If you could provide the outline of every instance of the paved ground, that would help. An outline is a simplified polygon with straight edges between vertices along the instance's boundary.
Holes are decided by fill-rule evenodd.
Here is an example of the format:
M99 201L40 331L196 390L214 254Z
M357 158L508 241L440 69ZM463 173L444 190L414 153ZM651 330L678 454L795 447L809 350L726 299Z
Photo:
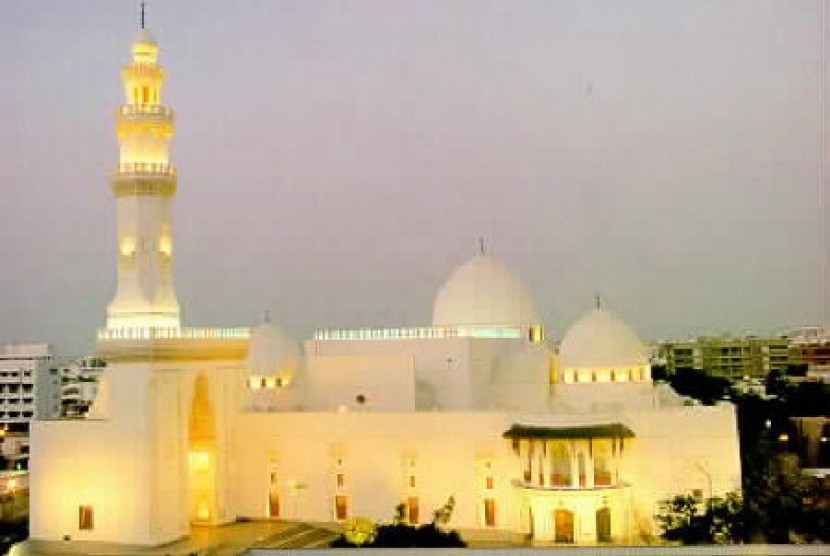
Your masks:
M338 534L327 525L318 525L294 522L270 521L251 521L253 522L235 523L220 527L192 527L190 538L159 547L151 548L133 548L116 545L104 545L84 546L76 544L66 545L59 543L37 543L25 542L17 545L9 552L9 556L65 556L73 554L83 554L92 556L236 556L245 553L250 547L265 548L325 548Z

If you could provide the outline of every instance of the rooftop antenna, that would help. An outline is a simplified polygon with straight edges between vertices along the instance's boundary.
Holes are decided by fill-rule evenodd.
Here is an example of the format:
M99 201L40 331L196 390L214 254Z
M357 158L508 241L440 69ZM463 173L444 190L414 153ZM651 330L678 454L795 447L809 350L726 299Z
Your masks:
M142 1L140 4L140 25L141 29L145 29L145 14L146 2Z
M478 238L479 246L479 251L480 255L486 255L486 250L485 239L482 235Z

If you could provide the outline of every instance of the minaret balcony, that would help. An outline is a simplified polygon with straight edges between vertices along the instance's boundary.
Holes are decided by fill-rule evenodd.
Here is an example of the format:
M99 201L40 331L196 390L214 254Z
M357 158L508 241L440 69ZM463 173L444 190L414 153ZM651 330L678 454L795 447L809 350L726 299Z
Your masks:
M118 114L121 118L136 119L141 118L152 117L160 119L172 119L174 114L173 110L169 107L156 104L127 104L119 107Z
M133 162L128 162L124 163L119 163L117 173L119 177L130 177L134 175L137 177L152 177L157 176L162 177L175 176L177 172L175 165L168 163L155 163Z
M113 176L112 188L117 197L134 196L154 196L171 197L176 194L177 174L175 166L168 163L119 163L117 172Z

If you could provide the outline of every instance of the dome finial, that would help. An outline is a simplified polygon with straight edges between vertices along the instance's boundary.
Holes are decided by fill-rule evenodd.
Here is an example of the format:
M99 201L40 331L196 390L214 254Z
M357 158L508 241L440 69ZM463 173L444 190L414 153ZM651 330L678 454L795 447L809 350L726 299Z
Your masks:
M145 14L146 2L142 1L140 4L140 28L143 29L145 28Z
M486 255L486 247L485 240L484 236L479 236L478 240L479 246L479 254L483 256L484 255Z
M598 292L595 292L594 296L595 300L596 309L602 309L602 294Z

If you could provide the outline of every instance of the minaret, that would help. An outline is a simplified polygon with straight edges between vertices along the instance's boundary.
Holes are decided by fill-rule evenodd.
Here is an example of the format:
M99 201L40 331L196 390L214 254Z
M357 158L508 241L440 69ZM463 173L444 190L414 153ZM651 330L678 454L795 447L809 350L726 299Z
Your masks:
M175 131L173 110L161 104L161 89L165 73L157 63L158 45L142 22L132 47L133 61L121 70L127 102L118 109L117 132L119 143L119 166L112 179L112 189L117 199L118 213L118 277L116 294L107 311L107 329L140 328L179 328L179 309L174 289L173 274L173 243L171 205L177 186L176 170L170 159L170 142Z

